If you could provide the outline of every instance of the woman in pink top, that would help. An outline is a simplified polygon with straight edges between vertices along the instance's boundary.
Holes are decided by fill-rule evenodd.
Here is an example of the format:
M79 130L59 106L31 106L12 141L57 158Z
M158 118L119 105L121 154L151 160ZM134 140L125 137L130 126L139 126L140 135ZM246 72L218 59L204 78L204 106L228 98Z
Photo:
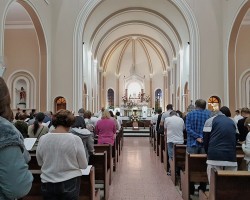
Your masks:
M102 116L101 120L98 121L95 128L96 133L98 136L98 144L109 144L113 145L114 143L115 136L116 132L116 127L115 122L112 118L111 120L110 114L108 110L106 110L102 112Z

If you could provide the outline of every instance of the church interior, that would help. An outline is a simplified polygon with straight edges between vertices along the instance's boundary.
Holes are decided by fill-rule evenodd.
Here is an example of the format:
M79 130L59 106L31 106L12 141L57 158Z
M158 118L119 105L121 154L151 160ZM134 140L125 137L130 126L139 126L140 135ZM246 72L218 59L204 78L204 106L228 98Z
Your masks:
M11 100L11 107L14 113L19 109L56 112L61 109L66 109L76 114L80 108L91 111L95 115L103 108L120 112L124 120L134 117L150 121L156 111L160 108L165 112L167 104L172 104L174 109L186 113L189 106L194 104L196 99L204 99L207 103L207 108L212 111L216 111L223 106L228 106L233 114L235 110L250 106L250 29L250 0L115 0L0 0L0 75L5 81L9 89ZM128 136L125 140L124 147L118 165L118 169L109 190L109 198L103 194L105 200L117 200L128 199L132 200L185 199L179 189L174 185L164 169L156 153L160 156L160 138L156 139L147 124L148 137L133 138ZM133 131L138 131L138 124L132 124Z

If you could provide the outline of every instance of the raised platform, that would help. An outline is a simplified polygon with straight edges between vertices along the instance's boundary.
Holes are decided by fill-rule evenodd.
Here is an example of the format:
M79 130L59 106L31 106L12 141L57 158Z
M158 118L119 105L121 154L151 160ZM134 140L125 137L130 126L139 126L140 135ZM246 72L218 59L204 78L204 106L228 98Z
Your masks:
M139 130L133 130L133 128L131 127L126 127L123 129L123 133L124 137L149 137L150 133L149 127L145 127L145 130L143 127L139 127Z

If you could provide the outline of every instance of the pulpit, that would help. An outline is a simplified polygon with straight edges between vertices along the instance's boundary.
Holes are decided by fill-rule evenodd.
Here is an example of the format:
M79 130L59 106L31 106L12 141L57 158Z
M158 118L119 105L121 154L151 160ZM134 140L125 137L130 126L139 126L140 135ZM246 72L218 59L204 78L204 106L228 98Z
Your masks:
M133 130L139 130L139 126L138 121L133 121L132 126Z

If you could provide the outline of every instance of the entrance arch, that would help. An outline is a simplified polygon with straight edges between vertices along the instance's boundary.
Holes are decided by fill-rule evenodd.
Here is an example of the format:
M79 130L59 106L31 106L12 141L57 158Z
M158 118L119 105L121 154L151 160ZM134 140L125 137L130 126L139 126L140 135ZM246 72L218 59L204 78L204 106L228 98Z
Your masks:
M67 104L66 103L66 99L64 97L58 96L60 97L55 98L54 102L55 106L55 112L60 111L58 110L62 109L66 110Z
M169 1L178 8L184 17L186 21L188 27L190 38L190 43L193 45L190 45L190 74L189 83L190 93L191 99L197 99L200 95L200 53L199 49L200 43L200 39L198 27L195 17L187 2L178 0ZM78 105L81 99L82 93L81 85L83 80L81 76L79 76L79 72L81 72L81 68L83 64L83 50L82 45L83 31L88 19L88 17L98 4L102 2L101 0L88 0L85 5L80 12L77 18L74 31L73 44L74 51L73 64L74 62L73 69L74 78L73 93L73 108L75 109L80 106Z
M35 78L35 80L43 80L41 81L36 81L37 83L36 87L37 87L35 91L38 91L34 94L37 98L37 102L31 102L30 105L37 105L36 109L41 110L50 110L49 105L48 103L50 99L50 94L48 85L50 85L50 81L47 76L47 45L45 37L45 35L42 24L38 14L35 8L30 0L25 1L21 0L10 0L8 4L6 6L4 10L4 21L5 23L6 22L6 18L9 10L11 6L15 3L19 5L26 11L30 18L33 24L38 44L38 53L39 51L37 62L38 69L39 73ZM0 40L4 41L6 37L5 32L5 30L6 26L4 22L4 26L3 32L2 36ZM5 57L5 50L3 45L1 49L3 53L3 57ZM30 71L27 68L26 71ZM14 73L11 70L10 73ZM11 60L10 58L6 61ZM31 66L35 66L33 65L28 65ZM2 44L4 43L3 41Z
M248 10L250 9L250 1L246 0L245 1L245 3L243 3L234 21L230 35L229 39L228 50L228 75L227 80L229 101L229 107L232 109L236 109L239 107L240 103L238 99L239 93L238 95L237 88L237 83L235 78L236 66L236 47L237 39L241 23Z

